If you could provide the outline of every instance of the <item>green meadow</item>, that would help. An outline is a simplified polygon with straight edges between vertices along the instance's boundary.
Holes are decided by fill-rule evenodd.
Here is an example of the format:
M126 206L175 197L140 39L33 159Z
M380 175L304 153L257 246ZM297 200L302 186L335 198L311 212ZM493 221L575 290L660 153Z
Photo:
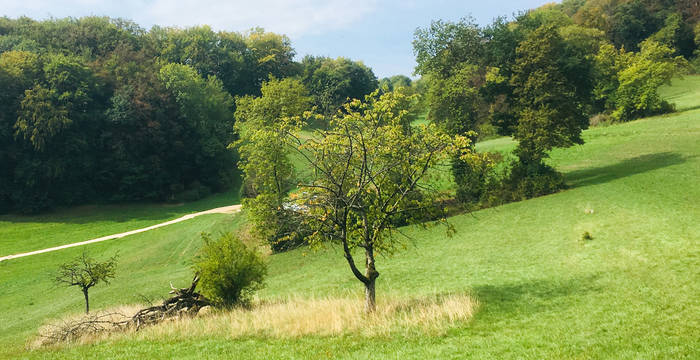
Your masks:
M203 330L195 334L179 333L164 337L157 332L131 333L88 343L36 349L28 348L43 323L82 311L83 301L78 290L54 286L50 274L57 266L85 250L97 256L120 255L117 276L112 284L91 289L91 306L96 310L168 296L169 281L185 287L192 275L189 262L201 243L199 233L233 230L245 221L245 215L208 215L141 234L82 247L0 262L0 358L154 358L319 359L336 358L359 359L492 358L547 359L700 359L700 109L700 77L687 77L662 90L662 94L677 105L677 113L591 129L584 132L585 145L553 151L548 162L564 173L569 189L556 194L451 217L456 234L448 237L444 228L406 228L405 248L393 256L378 258L377 306L393 298L420 298L461 294L474 298L479 304L474 316L437 334L401 331L378 335L351 333L334 336L243 336ZM68 243L157 223L194 210L233 204L239 200L233 192L179 207L156 205L99 206L60 210L36 217L0 216L1 255ZM292 298L358 297L363 288L350 272L340 250L332 246L316 251L304 248L270 256L266 286L258 295L258 301L279 301ZM478 150L508 153L514 145L510 139L500 138L479 143Z

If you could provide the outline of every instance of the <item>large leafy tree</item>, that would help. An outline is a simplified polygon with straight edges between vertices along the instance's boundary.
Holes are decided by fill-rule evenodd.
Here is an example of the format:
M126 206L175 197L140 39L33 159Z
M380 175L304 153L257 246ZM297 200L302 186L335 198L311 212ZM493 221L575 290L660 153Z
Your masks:
M452 135L469 136L475 141L474 132L485 119L482 92L487 66L482 65L487 56L483 31L470 19L463 19L458 22L433 21L429 27L416 30L413 44L418 64L416 72L426 76L429 82L426 101L429 108L428 119ZM472 203L478 200L481 195L480 177L471 164L455 156L451 161L453 174L457 187L457 199L463 203Z
M169 64L160 69L160 78L166 88L172 95L179 106L181 115L184 119L188 128L192 129L193 135L197 138L193 145L197 146L196 153L200 155L195 157L192 170L193 174L183 173L183 182L188 183L198 179L213 188L218 189L225 185L232 175L226 166L233 161L232 154L227 147L231 140L230 132L233 127L233 99L230 94L225 91L221 82L214 75L204 79L190 66L178 64Z
M250 220L256 233L270 243L273 250L281 250L296 243L291 237L298 232L298 224L294 223L295 215L285 204L288 199L288 193L294 186L296 172L290 157L290 150L281 139L290 130L290 124L285 119L300 116L311 107L311 99L302 83L296 79L289 78L281 80L273 78L263 84L260 97L247 96L237 99L236 120L235 129L240 139L235 143L240 155L239 167L244 173L243 191L245 196L244 203L250 214Z
M623 46L626 50L635 51L639 50L638 45L645 39L660 29L662 25L662 20L655 16L645 5L642 0L634 0L616 7L611 19L610 32L610 36L613 42L618 48Z
M639 117L662 112L671 106L658 95L658 89L665 84L670 84L670 80L688 63L681 57L673 57L673 49L651 40L646 40L641 45L641 51L627 56L620 54L622 67L616 75L619 85L613 94L616 108L612 116L618 120L628 120Z
M308 56L302 60L303 73L302 78L304 84L312 95L315 104L320 112L327 116L333 115L346 101L354 99L361 99L378 88L378 81L372 70L360 62L341 57L336 59Z
M30 88L42 75L42 66L38 55L30 52L20 51L8 51L0 54L0 104L0 211L11 207L13 194L15 187L13 174L21 153L19 146L15 141L15 124L17 120L18 112L26 89Z
M578 94L575 78L566 72L565 64L560 59L565 50L564 40L553 26L542 26L530 34L526 40L521 43L517 50L517 57L510 83L514 89L514 94L517 98L518 120L512 136L519 142L516 151L519 161L514 171L528 176L540 174L545 168L542 160L548 156L548 151L556 147L567 147L576 144L582 144L581 131L587 127L588 121L582 101Z

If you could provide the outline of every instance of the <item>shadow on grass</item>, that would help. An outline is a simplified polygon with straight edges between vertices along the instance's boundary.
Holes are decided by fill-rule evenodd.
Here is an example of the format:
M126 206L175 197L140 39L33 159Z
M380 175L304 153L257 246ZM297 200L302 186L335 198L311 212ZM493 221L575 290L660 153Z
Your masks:
M551 279L534 280L509 284L476 286L473 290L478 300L485 310L485 314L504 313L528 315L547 310L567 302L566 298L573 297L578 297L587 293L600 291L600 287L595 283L600 275L594 274L588 276L576 278L559 280Z
M566 182L572 187L578 187L601 184L617 179L654 170L674 165L681 164L689 159L677 153L669 152L662 152L664 153L648 154L626 159L618 163L600 167L572 171L565 173Z

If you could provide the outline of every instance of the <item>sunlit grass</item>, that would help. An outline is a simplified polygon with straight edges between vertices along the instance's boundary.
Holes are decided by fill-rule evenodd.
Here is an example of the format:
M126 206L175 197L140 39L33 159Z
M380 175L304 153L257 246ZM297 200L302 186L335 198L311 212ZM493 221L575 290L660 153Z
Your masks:
M337 333L314 330L295 337L274 334L269 326L293 326L294 322L279 315L260 322L261 329L239 336L233 336L234 321L222 313L192 322L104 339L91 344L23 352L25 343L47 319L79 311L82 305L79 290L54 288L44 273L79 252L70 250L0 264L0 308L13 310L0 312L0 357L59 358L155 358L318 359L339 358L362 359L489 358L556 359L700 359L700 272L700 185L700 109L584 131L585 145L555 150L548 161L562 171L570 188L561 193L457 216L450 219L458 232L450 238L440 226L426 231L415 228L402 229L409 237L405 249L390 257L378 257L377 301L387 311L391 302L430 298L439 294L466 294L480 305L467 321L460 320L436 333L418 331L416 337L399 330L411 327L391 325L392 331L363 335L362 330ZM89 249L108 255L120 249L122 265L119 281L107 288L95 288L94 305L97 309L138 300L134 294L144 290L149 296L164 295L169 280L186 284L190 279L189 258L198 246L198 231L236 227L236 221L223 215L211 215L130 239L98 244ZM330 246L318 252L303 248L269 257L270 269L266 287L257 298L271 312L290 313L290 301L344 299L343 309L362 306L362 286L350 272L340 249ZM514 143L502 137L479 144L478 148L507 153ZM311 321L303 330L325 321ZM250 314L235 317L241 322Z

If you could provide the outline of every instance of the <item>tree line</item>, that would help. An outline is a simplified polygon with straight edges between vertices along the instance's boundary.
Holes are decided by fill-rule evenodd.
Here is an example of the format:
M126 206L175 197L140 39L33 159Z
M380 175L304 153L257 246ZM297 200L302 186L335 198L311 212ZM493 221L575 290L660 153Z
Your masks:
M25 17L14 19L0 18L0 211L37 212L53 206L95 202L150 200L192 200L226 188L235 176L236 153L227 146L236 138L233 131L236 98L260 94L261 84L271 78L300 78L309 89L313 104L328 113L336 111L347 98L360 98L377 88L378 82L371 69L360 62L347 59L307 56L298 62L288 37L257 28L244 32L214 31L206 26L181 29L155 26L147 31L131 21L101 17L68 18L37 21Z
M427 83L428 119L440 125L451 134L464 134L473 130L482 135L508 135L517 140L516 159L507 166L505 172L496 173L493 159L469 163L457 160L452 161L452 169L457 185L457 196L461 203L481 206L533 197L554 192L564 187L563 177L544 162L550 149L584 143L580 133L592 122L620 122L670 111L674 108L659 96L657 89L696 62L700 28L696 26L700 10L696 2L667 0L566 0L559 4L550 4L518 14L511 20L499 18L487 26L480 26L468 17L456 22L436 20L427 27L416 30L413 44L418 64L416 71Z

